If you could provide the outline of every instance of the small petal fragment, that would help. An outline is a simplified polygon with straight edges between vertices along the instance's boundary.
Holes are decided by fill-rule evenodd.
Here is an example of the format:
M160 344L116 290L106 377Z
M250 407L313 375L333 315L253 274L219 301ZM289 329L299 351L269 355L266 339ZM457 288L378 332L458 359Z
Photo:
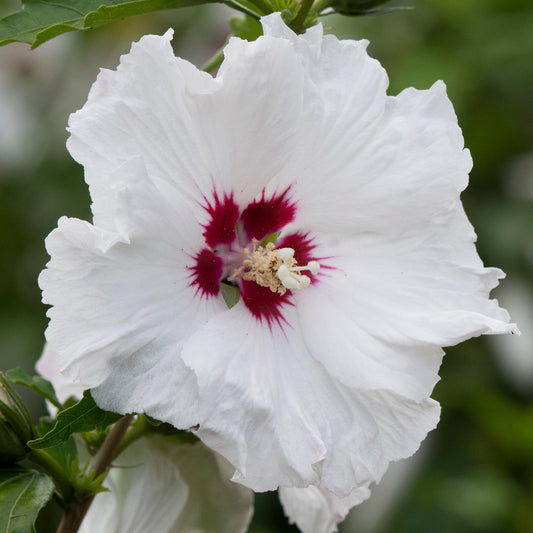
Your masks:
M370 491L368 487L364 486L357 488L348 497L340 498L327 491L311 485L305 488L289 488L279 487L279 497L285 513L291 524L296 524L302 533L333 533L338 531L337 524L343 521L351 508L361 503L370 497Z

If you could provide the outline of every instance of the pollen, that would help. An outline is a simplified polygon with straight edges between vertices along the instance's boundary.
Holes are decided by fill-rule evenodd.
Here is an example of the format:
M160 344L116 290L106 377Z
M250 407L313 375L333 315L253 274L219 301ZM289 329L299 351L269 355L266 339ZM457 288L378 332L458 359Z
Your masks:
M273 292L283 295L289 289L300 289L309 286L311 279L300 272L308 270L313 274L318 273L320 266L317 261L311 261L305 266L299 266L294 256L295 251L291 248L284 248L276 249L274 243L271 242L262 247L257 239L252 239L252 249L244 247L243 252L244 257L241 268L235 269L229 280L234 280L242 276L243 280L254 281L259 285L267 287Z

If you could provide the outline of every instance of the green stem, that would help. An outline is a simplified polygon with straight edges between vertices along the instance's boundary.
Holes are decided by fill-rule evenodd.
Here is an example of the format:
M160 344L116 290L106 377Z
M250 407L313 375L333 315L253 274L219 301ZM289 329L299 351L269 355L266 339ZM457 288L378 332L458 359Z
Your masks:
M133 419L133 415L127 415L115 423L111 428L102 445L91 461L87 470L87 474L92 474L96 477L103 473L109 468L119 449L120 444L126 433ZM56 533L76 533L80 526L94 498L94 494L88 496L79 494L77 499L72 499L66 508L63 516Z
M331 0L316 0L313 5L312 7L314 12L318 14L329 7L331 7Z
M295 33L299 34L304 32L306 28L305 25L306 19L313 4L313 0L301 0L298 10L294 18L289 25Z
M119 455L129 446L134 442L143 436L154 431L154 426L148 422L145 416L141 415L135 423L129 429L120 443L118 450L117 455Z
M253 4L251 0L234 0L237 2L242 6L250 10L255 13L259 16L263 16L263 11L254 4Z
M231 0L228 0L224 2L227 6L243 13L248 16L258 21L261 19L258 15L247 8Z
M38 449L32 449L28 457L29 460L38 465L51 477L58 491L61 495L64 501L68 501L72 499L74 491L73 485L58 462L50 455L48 453Z
M133 420L133 415L127 415L115 423L110 430L102 445L89 464L88 473L94 472L95 477L101 474L110 466L113 459L117 456L120 444Z
M273 12L273 8L271 4L266 0L249 0L252 4L258 7L261 11L265 15Z
M211 72L213 71L220 66L224 58L223 48L216 52L214 56L213 56L203 65L202 70L206 72Z

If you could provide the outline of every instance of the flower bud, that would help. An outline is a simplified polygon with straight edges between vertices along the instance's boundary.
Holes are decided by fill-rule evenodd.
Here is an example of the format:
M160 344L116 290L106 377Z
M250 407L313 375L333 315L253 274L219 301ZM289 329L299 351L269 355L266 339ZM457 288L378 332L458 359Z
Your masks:
M13 462L22 459L29 451L26 442L34 437L33 427L30 416L20 397L7 380L2 372L0 372L0 463Z

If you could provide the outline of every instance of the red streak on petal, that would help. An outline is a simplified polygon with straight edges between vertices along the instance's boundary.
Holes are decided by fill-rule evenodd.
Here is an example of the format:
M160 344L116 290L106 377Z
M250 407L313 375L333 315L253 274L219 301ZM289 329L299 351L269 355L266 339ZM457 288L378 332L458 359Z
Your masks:
M195 257L195 265L188 268L192 271L191 276L193 280L190 285L197 285L197 290L201 292L202 296L214 296L218 295L220 288L220 282L223 271L223 261L218 255L204 247Z
M294 257L299 265L302 266L306 265L309 261L318 259L312 254L316 246L313 242L313 238L309 236L309 234L301 232L297 232L286 235L282 235L278 241L276 241L276 248L292 248L295 252ZM310 274L305 271L306 276Z
M208 201L206 197L203 197L207 204L203 207L209 214L211 218L208 224L203 225L204 230L203 234L206 243L209 247L214 248L218 245L231 243L236 239L235 228L239 213L239 209L233 198L233 194L228 195L226 193L221 200L214 190L212 203Z
M290 300L290 290L283 295L272 292L269 288L258 285L255 281L240 281L241 296L245 305L255 318L260 321L265 321L270 329L275 322L281 327L286 320L283 318L282 309L283 305L294 305Z
M240 219L244 230L249 240L255 238L260 241L269 235L275 232L280 231L283 227L294 219L296 212L296 202L291 201L288 197L290 187L280 194L275 194L269 199L265 199L265 190L263 190L261 198L250 203L242 213Z
M314 275L309 271L302 272L311 279L312 283L316 283L320 276L324 274L324 269L328 269L332 268L322 262L329 257L318 257L313 253L316 247L316 246L313 242L314 238L310 237L308 233L301 232L298 232L279 237L281 238L275 243L277 248L291 248L295 250L294 258L295 258L299 266L306 266L310 261L314 260L320 262L321 270L317 275Z

